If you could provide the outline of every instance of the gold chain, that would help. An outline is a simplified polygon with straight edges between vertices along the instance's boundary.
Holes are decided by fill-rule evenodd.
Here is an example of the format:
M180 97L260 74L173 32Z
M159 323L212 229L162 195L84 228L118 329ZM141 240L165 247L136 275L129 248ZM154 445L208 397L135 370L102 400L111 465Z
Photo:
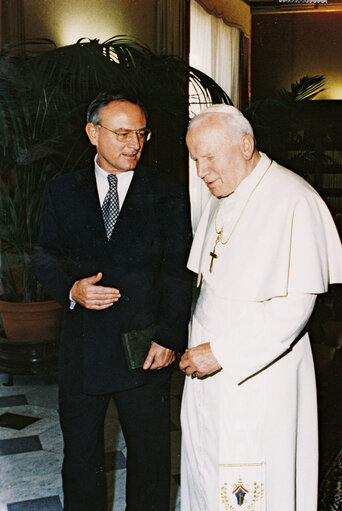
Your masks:
M215 229L217 236L215 243L215 249L219 241L222 245L226 245L230 239L236 228L249 202L253 194L263 179L273 162L272 159L267 168L261 177L252 190L246 202L229 235L227 239L223 242L223 234L224 226L218 231L217 224L217 218L219 210L221 205L222 199L220 200L215 216Z

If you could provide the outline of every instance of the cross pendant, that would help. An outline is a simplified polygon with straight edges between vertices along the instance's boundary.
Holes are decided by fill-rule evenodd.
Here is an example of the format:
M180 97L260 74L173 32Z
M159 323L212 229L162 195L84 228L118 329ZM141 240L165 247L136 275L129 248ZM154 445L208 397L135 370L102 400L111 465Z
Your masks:
M214 260L218 258L218 256L216 253L216 247L218 243L221 239L222 237L223 229L221 229L218 233L213 250L213 251L210 252L211 260L209 268L209 272L212 273Z
M218 256L215 251L216 247L216 244L212 252L210 252L211 260L209 270L210 274L211 272L212 274L213 268L214 259L218 258Z

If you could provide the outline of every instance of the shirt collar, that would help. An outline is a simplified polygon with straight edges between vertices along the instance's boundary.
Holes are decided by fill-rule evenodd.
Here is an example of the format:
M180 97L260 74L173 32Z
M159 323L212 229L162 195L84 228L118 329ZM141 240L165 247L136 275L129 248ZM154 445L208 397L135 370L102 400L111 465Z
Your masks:
M98 180L101 182L106 182L107 186L108 184L108 177L109 173L101 168L98 163L97 160L97 155L96 153L94 160L94 166L96 178ZM134 173L134 170L129 170L124 172L116 174L118 181L130 181Z

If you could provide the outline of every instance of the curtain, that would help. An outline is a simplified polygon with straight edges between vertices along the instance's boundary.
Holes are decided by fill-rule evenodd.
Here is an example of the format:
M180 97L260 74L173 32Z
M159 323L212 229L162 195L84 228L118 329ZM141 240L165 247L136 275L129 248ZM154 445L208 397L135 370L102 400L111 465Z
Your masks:
M251 9L248 2L244 0L196 0L208 13L222 19L227 25L239 28L248 37L250 37L250 27Z
M251 93L249 85L249 66L250 44L250 40L241 31L240 38L240 45L239 76L239 99L238 104L240 109L243 110L249 105Z
M240 30L235 27L230 27L221 19L209 14L194 0L191 0L190 21L190 65L204 72L216 81L229 96L235 106L239 106L239 63L240 41ZM193 231L195 231L204 208L210 196L210 192L206 186L197 176L194 162L190 159L189 168L189 180ZM190 117L200 112L202 107L196 99L195 91L190 87Z
M1 49L3 49L7 44L11 44L19 41L23 41L25 37L24 21L24 17L23 0L1 0Z
M175 55L181 57L187 62L189 57L189 24L190 0L156 0L156 37L155 48L157 54Z

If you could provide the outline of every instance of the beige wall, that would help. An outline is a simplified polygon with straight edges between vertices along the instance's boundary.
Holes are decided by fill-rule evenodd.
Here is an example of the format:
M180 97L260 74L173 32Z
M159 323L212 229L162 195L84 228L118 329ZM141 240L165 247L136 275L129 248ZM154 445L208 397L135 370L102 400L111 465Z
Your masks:
M53 40L59 46L75 43L80 37L97 38L102 42L115 35L126 35L138 38L154 50L154 28L155 0L24 0L25 32L27 38L45 37Z
M252 16L252 98L258 99L273 95L275 91L284 88L289 89L291 83L306 75L326 75L326 91L319 95L316 99L342 99L342 12L324 12L322 13L267 14Z

